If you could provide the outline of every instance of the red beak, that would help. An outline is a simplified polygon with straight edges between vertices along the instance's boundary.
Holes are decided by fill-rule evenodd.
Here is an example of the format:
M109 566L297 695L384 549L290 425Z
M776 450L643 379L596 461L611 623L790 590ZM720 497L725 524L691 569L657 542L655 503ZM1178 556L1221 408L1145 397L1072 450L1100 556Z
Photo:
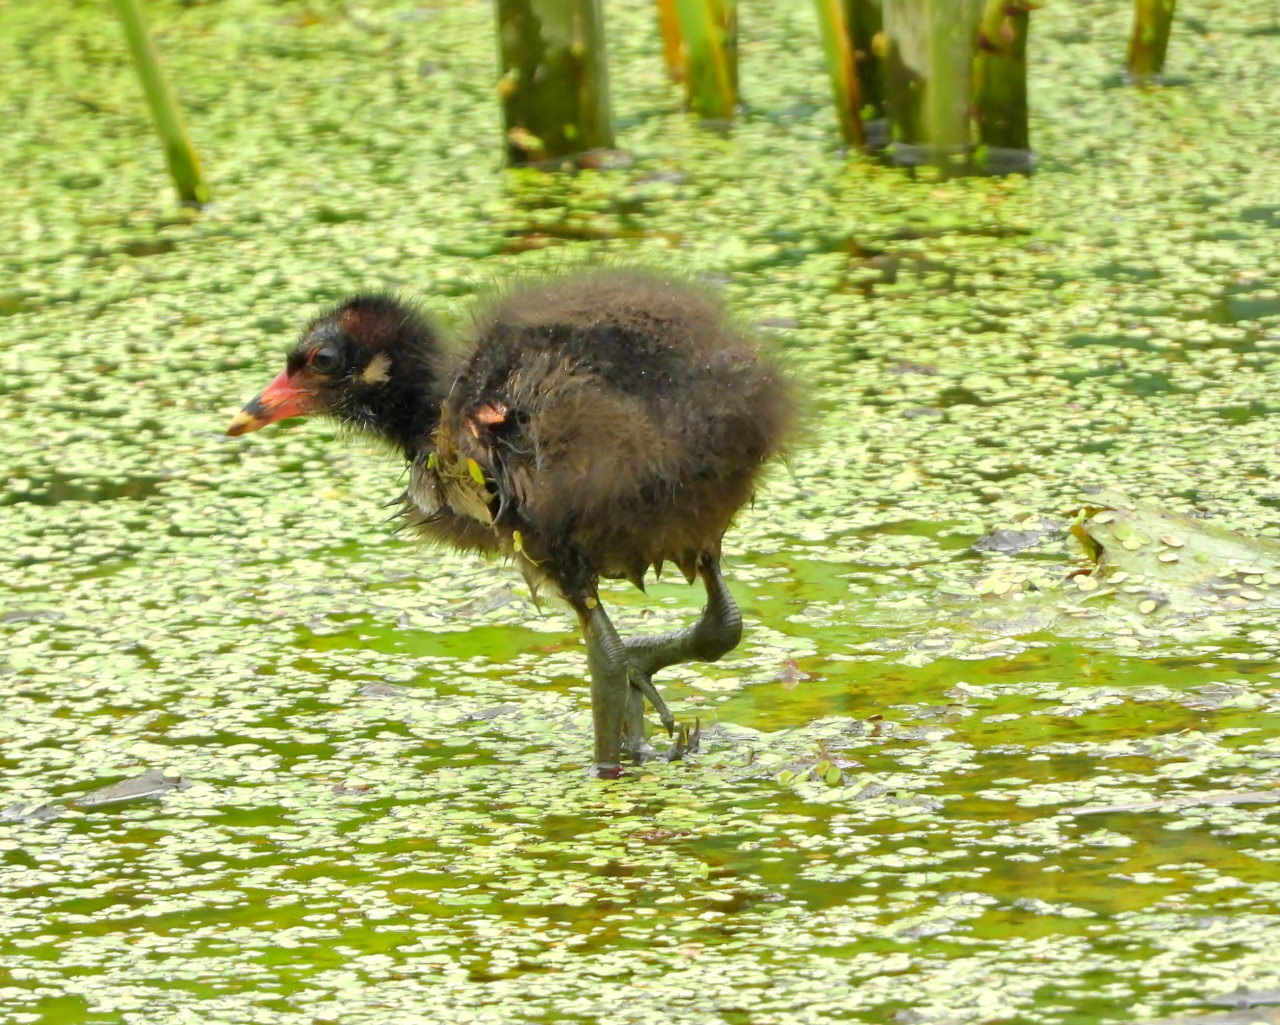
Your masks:
M227 435L236 436L253 431L279 420L306 415L314 409L314 393L301 387L291 379L287 368L279 374L258 396L245 405L228 426Z

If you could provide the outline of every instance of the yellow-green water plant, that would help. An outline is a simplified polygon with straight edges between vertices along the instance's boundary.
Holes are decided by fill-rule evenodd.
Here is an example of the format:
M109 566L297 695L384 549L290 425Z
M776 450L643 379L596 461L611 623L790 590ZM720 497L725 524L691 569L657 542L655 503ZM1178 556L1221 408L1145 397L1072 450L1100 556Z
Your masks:
M971 139L970 104L973 60L976 48L976 30L983 7L982 0L889 0L884 7L884 28L886 39L886 95L892 134L890 157L894 163L907 166L934 164L949 173L966 173L970 167Z
M1144 85L1158 84L1162 81L1167 50L1176 0L1135 0L1133 24L1126 59L1126 78L1131 84Z
M1026 0L987 0L978 32L973 69L973 112L978 146L974 161L979 168L989 173L1030 170L1031 160L1027 99L1026 44L1030 10L1036 5Z
M681 36L678 17L674 0L656 0L660 32L663 44L665 65L668 75L673 82L683 82L686 74L684 46Z
M496 4L501 68L498 90L503 110L507 159L514 165L539 164L570 159L593 150L613 149L614 131L609 92L601 0L501 0Z
M183 203L198 206L206 204L210 198L210 191L202 173L199 160L188 136L178 102L160 64L158 55L146 23L140 0L114 0L134 65L142 85L150 111L163 144L168 169Z
M833 95L843 138L846 144L865 150L881 150L887 140L884 101L884 74L880 53L884 39L882 0L815 0L821 39L832 83Z
M948 174L1001 174L1031 169L1027 112L1026 45L1029 13L1036 5L1028 0L884 0L884 26L875 48L884 50L885 95L891 133L890 160L901 166L934 165Z
M716 120L729 120L734 116L738 102L737 0L674 0L686 58L686 103L689 110L705 118Z
M863 123L867 136L867 145L873 149L882 149L887 139L887 124L885 117L883 51L883 0L843 0L846 21L852 43L855 70L858 80Z
M866 135L861 117L861 99L853 41L843 0L815 0L824 53L832 86L833 97L844 143L862 149L866 144Z

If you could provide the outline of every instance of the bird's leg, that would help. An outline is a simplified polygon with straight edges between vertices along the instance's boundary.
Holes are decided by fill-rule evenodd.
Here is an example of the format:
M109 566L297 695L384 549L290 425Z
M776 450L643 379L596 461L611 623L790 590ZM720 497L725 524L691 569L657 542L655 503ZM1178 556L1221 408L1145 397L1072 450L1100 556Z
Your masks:
M627 706L623 726L623 745L626 752L633 761L640 764L655 757L656 752L647 742L645 734L645 695L642 690L630 685L627 689ZM654 695L661 704L661 698L654 689Z
M706 587L708 601L698 620L691 627L654 636L628 638L624 643L632 669L648 677L658 670L685 661L716 661L739 644L742 632L741 615L724 581L714 556L705 553L698 563L698 573Z
M628 680L628 661L626 648L600 603L595 588L591 587L578 595L566 594L578 616L586 645L590 670L595 762L593 772L598 778L616 778L621 775L620 757L624 724L627 728L629 744L634 735L636 715L631 708L640 709L642 719L643 701L638 693L633 696Z
M714 554L704 553L699 560L698 571L707 592L707 603L697 621L690 627L650 637L634 637L626 639L624 646L629 666L629 678L632 688L644 694L654 706L670 735L674 730L676 722L651 681L653 673L668 666L685 661L716 661L739 644L742 632L741 615L725 583ZM692 734L684 726L666 757L676 760L688 751L697 749L700 731L696 724Z

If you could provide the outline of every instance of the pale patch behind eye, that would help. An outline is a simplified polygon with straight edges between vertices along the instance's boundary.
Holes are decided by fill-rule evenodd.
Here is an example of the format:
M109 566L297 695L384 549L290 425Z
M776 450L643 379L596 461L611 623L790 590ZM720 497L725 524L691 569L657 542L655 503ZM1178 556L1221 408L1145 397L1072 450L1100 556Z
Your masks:
M386 353L378 353L370 361L359 377L363 382L370 385L384 382L390 379L390 369L391 359Z

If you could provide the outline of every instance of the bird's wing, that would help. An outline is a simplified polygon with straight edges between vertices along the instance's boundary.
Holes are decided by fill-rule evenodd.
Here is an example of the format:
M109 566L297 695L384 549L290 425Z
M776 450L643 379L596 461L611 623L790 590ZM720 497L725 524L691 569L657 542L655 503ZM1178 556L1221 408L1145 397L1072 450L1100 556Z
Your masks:
M411 468L409 479L404 495L405 504L420 513L423 521L431 521L439 516L446 505L444 493L439 477L423 458L415 461Z
M456 431L446 428L452 418L447 402L442 410L441 427L434 432L428 452L415 460L408 493L413 502L428 515L439 515L445 507L454 513L487 525L492 525L494 495L491 489L491 459L476 437L462 436Z

